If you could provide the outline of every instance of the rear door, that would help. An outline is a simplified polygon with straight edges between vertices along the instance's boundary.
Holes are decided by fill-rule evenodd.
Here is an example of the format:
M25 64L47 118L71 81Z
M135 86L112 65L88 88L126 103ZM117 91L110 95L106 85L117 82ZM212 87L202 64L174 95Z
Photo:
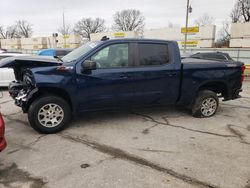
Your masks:
M175 68L175 65L173 51L168 43L161 43L137 42L136 59L136 64L134 70L134 86L135 96L133 101L134 105L147 105L170 104L174 104L178 97L179 92L180 74L180 68Z

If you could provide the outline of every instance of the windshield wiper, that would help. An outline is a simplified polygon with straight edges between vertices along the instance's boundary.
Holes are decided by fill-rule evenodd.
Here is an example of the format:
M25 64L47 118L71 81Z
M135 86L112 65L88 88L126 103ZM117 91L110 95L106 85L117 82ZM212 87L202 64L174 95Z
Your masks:
M62 62L64 61L60 58L61 57L56 56L52 56L55 58Z

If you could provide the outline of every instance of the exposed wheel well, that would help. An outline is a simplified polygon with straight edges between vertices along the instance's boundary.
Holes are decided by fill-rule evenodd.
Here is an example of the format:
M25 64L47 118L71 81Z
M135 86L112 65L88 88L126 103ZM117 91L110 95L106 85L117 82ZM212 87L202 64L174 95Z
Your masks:
M67 101L70 106L71 110L73 110L73 107L72 102L69 95L65 90L58 88L51 87L53 88L47 87L43 87L45 88L39 88L39 90L35 93L33 95L29 100L27 104L26 109L23 111L27 112L29 108L29 107L32 103L35 100L39 97L46 95L54 95L58 96L62 98L66 101Z
M226 84L222 82L209 82L211 83L207 83L203 85L199 88L199 91L204 90L210 90L218 94L220 94L225 98L227 98L228 94L228 88Z

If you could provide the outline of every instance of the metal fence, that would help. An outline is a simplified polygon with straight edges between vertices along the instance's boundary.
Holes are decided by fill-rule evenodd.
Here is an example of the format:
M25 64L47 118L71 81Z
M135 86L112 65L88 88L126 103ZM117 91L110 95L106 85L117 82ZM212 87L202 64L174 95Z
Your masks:
M14 49L10 50L7 51L11 52L19 52L25 54L30 54L34 55L38 53L40 51L38 50L32 50L18 49Z
M243 62L248 65L250 65L250 48L207 48L191 49L192 48L186 50L186 51L188 54L192 54L200 52L221 52L228 53L234 60ZM29 54L35 54L39 51L35 50L14 50L16 51ZM183 49L180 49L181 53L183 53ZM12 51L14 51L13 49Z
M187 49L186 52L192 54L200 52L221 52L228 53L234 60L244 62L246 64L250 65L250 48L201 48L197 49ZM181 53L183 53L183 49L179 49L181 50Z

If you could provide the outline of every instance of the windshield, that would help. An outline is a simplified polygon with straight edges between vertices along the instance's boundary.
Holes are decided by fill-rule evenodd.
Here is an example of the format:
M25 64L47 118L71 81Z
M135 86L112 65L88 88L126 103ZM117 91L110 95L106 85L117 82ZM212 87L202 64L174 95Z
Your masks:
M68 63L66 62L71 62L78 59L79 58L87 53L92 49L97 46L100 42L88 42L78 48L74 50L62 58L63 62Z

